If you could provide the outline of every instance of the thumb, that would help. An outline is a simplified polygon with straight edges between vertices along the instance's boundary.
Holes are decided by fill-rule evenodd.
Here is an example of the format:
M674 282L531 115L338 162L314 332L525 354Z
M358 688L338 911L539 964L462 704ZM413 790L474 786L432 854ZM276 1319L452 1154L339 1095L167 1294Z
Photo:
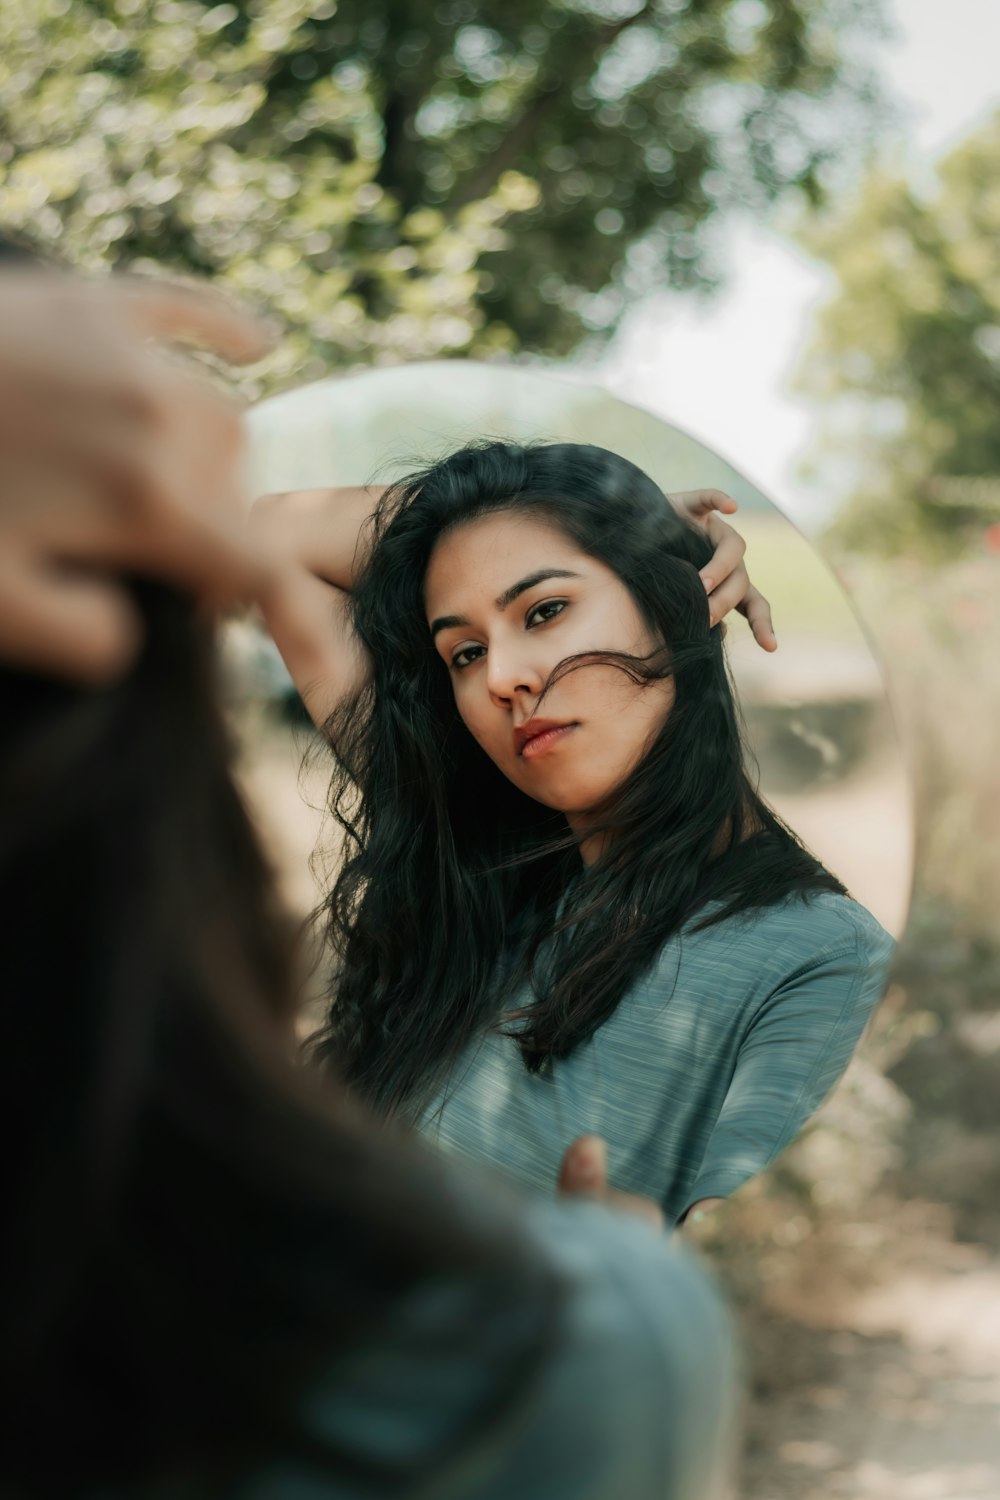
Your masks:
M558 1190L563 1193L599 1194L607 1190L607 1147L603 1139L595 1135L584 1135L572 1142L563 1157L558 1178Z

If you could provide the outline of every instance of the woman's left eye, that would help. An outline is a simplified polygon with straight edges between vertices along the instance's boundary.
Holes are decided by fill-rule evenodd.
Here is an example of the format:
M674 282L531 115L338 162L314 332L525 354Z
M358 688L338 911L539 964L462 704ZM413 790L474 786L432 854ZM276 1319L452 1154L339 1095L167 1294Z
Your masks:
M526 617L526 625L530 627L534 623L544 623L560 614L566 608L567 600L550 600L541 602L530 610Z

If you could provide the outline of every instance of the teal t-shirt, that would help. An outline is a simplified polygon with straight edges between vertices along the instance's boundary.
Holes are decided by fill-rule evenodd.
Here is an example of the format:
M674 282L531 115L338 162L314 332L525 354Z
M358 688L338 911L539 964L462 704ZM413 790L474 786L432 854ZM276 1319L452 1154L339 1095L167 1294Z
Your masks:
M420 1118L420 1130L445 1151L490 1164L515 1180L551 1192L565 1149L580 1134L595 1133L607 1141L609 1181L615 1188L651 1197L662 1204L668 1223L677 1221L699 1199L730 1194L763 1169L787 1146L840 1079L885 985L893 941L867 910L846 896L823 892L729 918L699 933L685 929L666 942L655 964L593 1036L543 1074L528 1074L513 1039L493 1031L476 1043ZM511 997L511 1008L531 1003L528 991Z

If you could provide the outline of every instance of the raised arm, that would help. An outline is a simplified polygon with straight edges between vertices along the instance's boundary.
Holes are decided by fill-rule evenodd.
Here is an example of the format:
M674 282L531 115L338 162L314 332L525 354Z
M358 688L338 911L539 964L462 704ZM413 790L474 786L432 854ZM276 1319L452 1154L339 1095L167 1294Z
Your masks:
M251 533L275 563L273 581L261 606L266 622L307 709L317 726L322 728L339 702L362 686L371 667L368 655L354 632L350 619L349 593L358 570L365 558L366 526L382 492L378 487L346 487L297 491L266 496L257 501L251 513Z

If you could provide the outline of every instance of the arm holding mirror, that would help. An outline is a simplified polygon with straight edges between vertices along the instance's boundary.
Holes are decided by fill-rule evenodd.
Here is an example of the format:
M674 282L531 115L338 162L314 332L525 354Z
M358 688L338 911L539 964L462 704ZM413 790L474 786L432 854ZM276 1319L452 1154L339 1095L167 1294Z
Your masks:
M849 940L833 944L777 986L760 1005L741 1040L733 1072L695 1180L677 1222L713 1207L771 1164L799 1134L842 1078L883 990L893 949L891 939L870 921Z
M873 972L855 943L827 955L777 989L760 1008L741 1045L733 1076L686 1205L676 1219L675 1226L696 1222L769 1165L796 1136L843 1076L881 987L881 971ZM558 1191L561 1195L590 1197L662 1227L665 1213L652 1197L618 1191L608 1184L607 1144L599 1135L587 1134L574 1139L559 1164Z
M892 940L864 909L832 892L805 903L797 899L667 942L657 963L630 993L629 1001L597 1030L589 1045L560 1060L545 1078L527 1073L517 1052L503 1036L489 1037L456 1081L432 1102L425 1129L449 1152L490 1161L506 1173L543 1191L558 1178L568 1145L583 1136L604 1138L610 1167L591 1166L591 1182L656 1202L670 1226L692 1221L692 1214L708 1212L768 1167L795 1138L840 1080L884 988L893 950ZM578 1172L573 1179L580 1190L589 1190Z
M364 528L386 487L368 486L295 491L261 497L251 511L251 532L272 559L273 577L262 607L266 623L311 717L321 729L338 702L361 685L368 668L367 657L350 624L348 598L354 578L365 559ZM719 490L709 489L669 494L669 502L681 516L706 533L716 550L701 574L710 599L712 622L716 623L734 608L744 615L760 647L771 652L776 649L769 604L751 584L744 563L745 541L721 516L737 511L736 502Z

